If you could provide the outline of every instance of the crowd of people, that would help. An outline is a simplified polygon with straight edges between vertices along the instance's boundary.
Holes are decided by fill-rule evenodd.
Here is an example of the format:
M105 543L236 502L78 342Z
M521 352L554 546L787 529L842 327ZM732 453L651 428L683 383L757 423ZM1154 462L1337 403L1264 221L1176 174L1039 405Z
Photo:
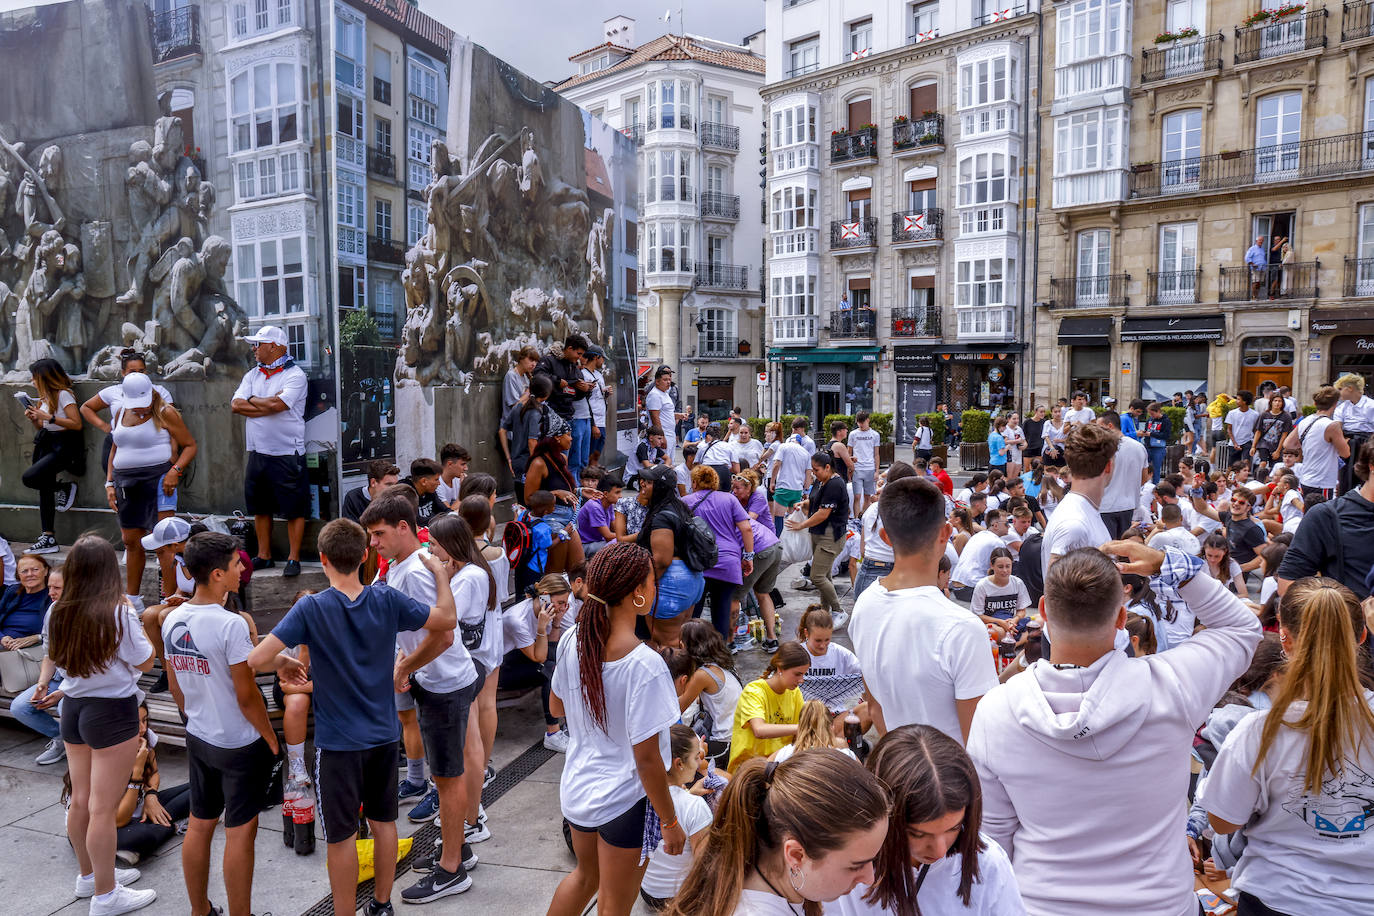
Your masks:
M499 724L498 689L538 687L547 749L565 754L559 790L562 825L577 861L546 906L549 915L628 914L637 902L674 916L898 913L1069 916L1102 912L1304 916L1366 912L1374 840L1365 826L1374 798L1374 669L1369 658L1374 537L1374 406L1357 375L1316 391L1307 417L1276 392L1262 417L1244 391L1217 439L1175 452L1162 403L1091 409L1080 391L1060 405L994 418L987 471L952 473L927 422L908 459L887 463L869 414L832 421L818 444L805 417L752 429L744 417L689 416L671 395L673 369L659 367L646 398L643 439L623 466L603 466L607 394L598 351L574 335L556 356L523 351L505 386L500 441L517 502L511 521L494 524L499 485L457 442L401 468L379 460L316 539L328 589L304 594L263 637L233 598L255 563L233 536L130 513L125 537L168 556L162 603L141 610L107 540L81 537L57 571L41 556L21 556L16 585L0 597L0 655L40 639L46 649L38 683L17 705L23 721L59 742L69 766L68 830L93 916L130 912L153 901L132 866L184 819L183 874L193 916L222 912L207 897L213 832L221 818L228 914L251 913L254 831L275 770L317 796L335 912L355 912L360 824L376 844L371 916L468 891L481 844L501 829L480 804ZM195 448L134 370L125 377L110 468L131 450L153 484ZM159 661L186 723L189 785L163 788L137 679ZM416 880L397 891L398 817L439 824L440 840L412 864ZM172 456L150 465L120 427L161 417ZM237 411L262 420L281 398L259 387L277 377L260 368ZM788 612L779 577L796 563L815 602ZM285 731L278 735L255 677L273 673ZM249 440L269 459L278 446L260 432ZM66 412L59 401L31 417L37 423Z

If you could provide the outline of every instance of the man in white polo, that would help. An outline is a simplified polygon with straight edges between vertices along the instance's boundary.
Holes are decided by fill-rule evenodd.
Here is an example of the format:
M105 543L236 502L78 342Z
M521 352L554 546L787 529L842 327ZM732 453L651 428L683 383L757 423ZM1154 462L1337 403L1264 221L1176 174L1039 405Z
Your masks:
M282 575L292 577L300 574L300 550L311 501L306 471L304 410L307 396L307 377L288 355L286 332L278 326L266 325L244 339L252 346L258 364L246 373L232 400L232 412L246 417L247 465L245 477L245 499L248 510L254 515L258 550L252 564L254 570L272 567L271 540L273 514L286 518L290 552Z

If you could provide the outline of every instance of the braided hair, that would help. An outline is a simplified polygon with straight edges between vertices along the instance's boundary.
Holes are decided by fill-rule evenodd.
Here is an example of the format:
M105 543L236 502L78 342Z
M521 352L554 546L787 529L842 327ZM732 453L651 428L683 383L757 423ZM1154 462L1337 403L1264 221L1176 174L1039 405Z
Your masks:
M606 642L610 634L610 608L625 599L654 572L652 554L644 548L631 543L614 543L597 552L588 565L586 577L587 593L577 619L578 670L585 704L594 723L604 732L607 728L606 702L602 674Z

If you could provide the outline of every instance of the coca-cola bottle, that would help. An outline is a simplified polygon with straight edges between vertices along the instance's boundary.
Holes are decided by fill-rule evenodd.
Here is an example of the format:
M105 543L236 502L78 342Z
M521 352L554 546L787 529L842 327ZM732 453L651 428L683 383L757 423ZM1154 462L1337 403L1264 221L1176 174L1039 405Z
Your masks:
M315 801L312 789L307 783L304 787L304 793L293 806L294 849L297 855L308 855L313 853L315 846L314 828L315 824Z
M281 808L283 823L282 837L284 846L291 849L294 844L294 823L293 810L295 799L285 795Z
M862 736L861 723L858 715L851 711L845 716L843 724L844 736L849 749L861 760L866 756L867 748Z

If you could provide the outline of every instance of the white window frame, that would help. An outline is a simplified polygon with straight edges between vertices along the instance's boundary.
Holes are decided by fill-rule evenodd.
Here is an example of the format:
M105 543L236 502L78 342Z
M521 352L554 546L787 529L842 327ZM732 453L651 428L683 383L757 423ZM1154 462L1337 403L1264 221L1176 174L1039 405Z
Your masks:
M1156 296L1158 303L1192 303L1196 300L1197 238L1197 222L1179 222L1162 224L1159 228L1159 254Z
M228 102L229 134L232 146L231 154L262 150L302 140L304 119L297 76L298 71L294 63L270 61L256 64L233 76L229 82ZM271 137L259 138L259 130L265 124Z
M819 36L812 36L807 38L794 41L788 44L788 77L797 76L812 72L820 68L820 41Z
M374 216L373 233L380 239L392 240L393 236L393 202L386 198L375 198L374 203Z
M305 235L292 235L240 242L235 246L234 267L237 300L250 318L279 318L286 315L310 314L311 308L308 275L308 253L313 249ZM284 260L293 243L298 247L300 262L297 269L287 273ZM268 312L267 303L272 296L276 298L277 308ZM299 297L293 309L290 294L295 289L299 290ZM265 266L271 260L273 264L271 272L266 271ZM299 286L290 283L293 279L299 281Z
M1075 303L1080 304L1106 303L1110 292L1108 278L1111 271L1111 229L1095 228L1080 231L1076 238Z
M873 51L873 17L869 17L851 22L847 25L846 34L846 59L855 60L868 56Z
M1303 106L1303 94L1298 89L1273 93L1261 97L1256 104L1255 153L1256 181L1283 181L1299 175Z
M997 257L960 259L956 265L956 308L1001 308L1007 305L1007 286L1014 270L1015 260Z
M997 150L965 155L958 163L958 208L990 204L1015 202L1017 158Z
M1161 120L1161 186L1169 190L1189 190L1198 188L1200 176L1202 109L1185 109L1167 113Z
M939 0L924 0L911 4L909 19L912 30L909 40L915 43L934 39L939 37Z

